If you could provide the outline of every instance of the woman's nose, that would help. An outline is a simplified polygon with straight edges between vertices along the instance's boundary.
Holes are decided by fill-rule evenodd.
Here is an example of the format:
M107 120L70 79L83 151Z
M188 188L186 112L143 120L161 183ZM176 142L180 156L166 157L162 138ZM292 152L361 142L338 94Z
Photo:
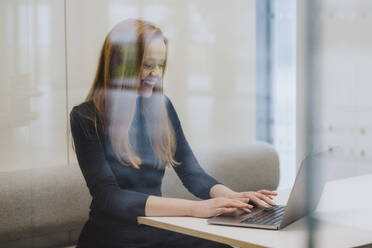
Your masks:
M161 74L161 70L159 66L155 66L151 72L152 75L155 76L160 76Z

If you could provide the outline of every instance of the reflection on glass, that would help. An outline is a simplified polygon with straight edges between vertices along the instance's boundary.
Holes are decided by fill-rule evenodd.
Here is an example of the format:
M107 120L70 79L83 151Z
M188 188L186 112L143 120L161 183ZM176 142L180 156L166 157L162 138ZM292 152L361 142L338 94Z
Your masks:
M193 74L189 76L188 81L188 87L190 91L197 92L210 92L212 89L212 84L210 76L206 75L197 75Z
M371 56L372 50L370 45L372 38L371 33L366 34L365 29L371 25L371 20L366 18L365 9L372 10L372 5L370 1L310 1L304 5L306 10L305 29L307 40L300 44L305 51L301 51L306 61L306 74L305 82L307 102L307 119L308 123L307 138L307 151L323 149L333 150L338 146L340 151L332 160L322 160L324 166L334 165L334 169L330 176L334 180L326 185L326 192L318 208L316 219L309 222L309 247L315 247L328 244L329 240L325 238L330 230L338 230L337 246L363 246L371 243L371 222L372 218L370 197L365 199L364 195L369 193L371 185L371 164L366 155L371 146L371 139L364 139L369 130L371 121L370 109L372 105L371 98L365 92L370 90L370 63L364 58ZM311 167L308 183L308 190L310 194L315 191L319 181L318 176L314 167L318 162ZM338 199L347 195L348 203L343 205Z
M1 43L2 55L0 59L2 65L0 70L1 78L0 88L2 113L1 126L5 127L0 144L1 150L1 156L4 160L0 169L5 171L23 169L33 167L48 166L66 164L66 135L60 131L66 129L65 106L65 92L61 89L65 87L63 51L64 44L53 40L63 41L57 38L64 33L62 27L58 25L62 19L63 13L55 13L56 9L60 8L62 3L52 3L32 1L1 1L2 14L0 18L4 24L0 29L1 39L5 41ZM55 63L51 68L51 61Z
M134 17L138 16L138 6L127 3L123 3L122 1L115 1L110 3L108 11L108 16L109 20L108 23L108 27L112 27L116 24L124 18L122 17Z
M257 119L257 139L272 143L279 153L281 168L281 175L279 188L287 188L293 185L297 169L299 165L295 165L296 157L296 1L292 0L286 0L284 1L259 1L256 8L257 12L256 22L257 30Z
M148 231L137 224L137 216L189 216L205 218L212 217L218 214L235 212L239 208L244 212L250 213L252 206L247 203L251 200L265 208L275 204L271 199L276 193L268 190L237 192L230 189L205 172L200 165L185 137L180 120L170 99L164 94L163 79L167 64L168 40L159 28L148 22L137 19L128 19L118 23L108 34L100 51L96 75L90 90L84 102L74 107L70 113L70 124L78 162L92 197L91 213L79 237L78 245L92 246L100 232L97 227L110 223L107 234L99 236L101 244L132 244L136 246L160 244L171 242L171 246L185 245L185 242L193 243L193 238L183 235L169 242L168 233L155 229ZM172 168L181 180L184 186L195 196L204 200L192 201L162 197L161 186L166 168ZM189 97L195 108L210 113L209 109L214 103L213 97ZM200 128L213 118L199 111L200 115L194 115L192 125L196 124L195 128ZM203 247L230 247L200 238L198 242ZM114 235L122 229L126 231L121 235ZM239 206L228 207L235 201ZM222 204L219 197L223 198Z

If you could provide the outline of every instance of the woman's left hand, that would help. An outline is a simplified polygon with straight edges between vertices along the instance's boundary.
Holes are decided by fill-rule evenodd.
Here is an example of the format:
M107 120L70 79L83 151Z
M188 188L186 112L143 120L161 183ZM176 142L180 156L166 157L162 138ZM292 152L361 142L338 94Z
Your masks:
M234 198L232 199L239 198L248 198L250 203L251 202L252 202L261 207L266 208L270 206L274 206L278 205L273 201L273 196L275 196L278 194L275 192L271 191L263 189L258 191L237 192L236 192L229 194L229 198Z

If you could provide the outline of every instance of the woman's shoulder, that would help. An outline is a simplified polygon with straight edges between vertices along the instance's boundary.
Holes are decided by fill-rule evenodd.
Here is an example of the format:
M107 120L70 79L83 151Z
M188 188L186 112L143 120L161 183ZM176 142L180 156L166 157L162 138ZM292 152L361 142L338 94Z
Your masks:
M168 96L164 94L164 98L166 107L167 108L168 116L172 123L175 128L176 128L180 125L180 121L177 113L173 104L171 100Z
M90 101L86 101L74 106L71 111L70 114L71 121L72 120L94 120L96 115L96 109L92 100Z
M80 104L73 107L70 113L70 120L71 130L76 132L74 133L83 133L88 137L96 137L98 131L100 136L102 132L102 129L99 118L97 118L96 109L94 105L93 101L85 101L87 102L80 103Z
M95 108L94 104L92 100L88 101L86 101L74 106L71 111L70 114L71 115L81 114L84 115L90 115L94 113L95 113Z
M172 102L170 98L169 99L168 95L164 94L164 100L166 107L168 110L169 111L173 112L174 111L174 107Z

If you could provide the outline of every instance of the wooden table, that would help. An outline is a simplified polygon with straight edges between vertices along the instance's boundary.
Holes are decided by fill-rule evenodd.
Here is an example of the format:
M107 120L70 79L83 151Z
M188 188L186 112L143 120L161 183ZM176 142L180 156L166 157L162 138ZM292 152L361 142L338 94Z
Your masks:
M316 212L317 219L319 220L317 228L315 232L315 247L351 247L360 246L372 243L372 175L366 175L364 176L356 177L334 181L327 183L320 202ZM307 239L306 218L302 218L283 229L277 231L256 229L250 228L213 225L207 223L206 219L190 217L138 217L138 223L186 234L239 247L307 247ZM291 191L288 189L279 192L276 202L279 204L285 204Z

